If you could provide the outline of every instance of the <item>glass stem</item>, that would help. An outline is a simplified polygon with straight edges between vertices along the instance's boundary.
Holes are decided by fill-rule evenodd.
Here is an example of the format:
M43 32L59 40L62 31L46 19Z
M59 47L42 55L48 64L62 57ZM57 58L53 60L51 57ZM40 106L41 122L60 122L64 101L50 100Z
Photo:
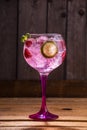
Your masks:
M41 111L46 112L47 112L46 101L46 87L47 79L48 75L46 75L40 74L41 83L42 91L42 100Z

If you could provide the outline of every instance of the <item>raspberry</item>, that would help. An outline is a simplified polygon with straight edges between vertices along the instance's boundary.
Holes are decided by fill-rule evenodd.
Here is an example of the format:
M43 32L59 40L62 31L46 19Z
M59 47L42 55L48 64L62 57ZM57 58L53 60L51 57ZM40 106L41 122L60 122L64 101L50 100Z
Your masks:
M67 52L63 52L62 55L62 59L64 60L66 53Z
M32 56L28 49L26 48L24 52L24 56L27 58L30 58Z
M27 47L30 47L32 43L33 42L29 40L28 39L25 43Z

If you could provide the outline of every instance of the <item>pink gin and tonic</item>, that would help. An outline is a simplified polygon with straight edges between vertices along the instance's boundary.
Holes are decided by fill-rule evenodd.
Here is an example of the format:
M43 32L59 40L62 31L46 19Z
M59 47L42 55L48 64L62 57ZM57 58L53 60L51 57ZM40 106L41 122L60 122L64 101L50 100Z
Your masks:
M42 103L40 111L38 113L30 115L29 117L36 120L53 120L59 117L58 116L58 115L53 114L48 111L46 104L46 84L47 78L50 72L56 68L61 65L64 60L66 52L66 48L65 43L61 35L62 34L58 34L54 33L55 34L34 34L28 35L27 33L24 37L23 36L24 40L23 55L25 60L28 64L29 65L38 71L40 75L42 90Z

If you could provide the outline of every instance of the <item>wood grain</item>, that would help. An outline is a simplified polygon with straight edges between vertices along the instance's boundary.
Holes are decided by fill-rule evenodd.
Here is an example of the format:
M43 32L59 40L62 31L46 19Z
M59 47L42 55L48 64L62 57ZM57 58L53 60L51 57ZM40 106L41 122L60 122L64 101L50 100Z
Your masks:
M48 80L47 85L47 89L46 93L47 97L87 97L87 81L81 81L77 80L76 82L76 80L72 81L73 80L68 80L64 81L64 80L59 81L51 80L53 81ZM0 81L0 97L41 97L41 88L40 81L34 80L30 81Z
M0 2L0 78L1 80L5 79L9 80L9 79L11 80L16 79L16 54L17 38L17 0L13 1L15 0L8 1L2 0Z
M56 127L35 127L37 126L33 127L24 126L22 127L18 127L14 126L16 127L0 127L0 130L87 130L87 127L80 127L82 126L78 127L71 127L73 126L68 127L64 126L66 127L60 127L62 126Z
M67 76L66 74L67 79L80 79L82 80L87 79L86 74L86 67L87 69L86 60L86 28L85 30L86 24L86 0L80 0L76 1L72 0L74 1L69 1L68 4L68 20L67 37L67 70L66 68Z
M87 98L47 98L47 103L48 109L52 112L56 114L59 114L59 118L57 120L53 121L46 121L48 122L42 121L34 121L28 118L28 115L32 113L36 112L40 109L41 99L39 98L4 98L0 99L0 130L9 130L7 129L16 130L36 130L56 130L86 130L87 128L87 106L86 101L87 103ZM64 108L70 108L73 110L66 109L65 111Z

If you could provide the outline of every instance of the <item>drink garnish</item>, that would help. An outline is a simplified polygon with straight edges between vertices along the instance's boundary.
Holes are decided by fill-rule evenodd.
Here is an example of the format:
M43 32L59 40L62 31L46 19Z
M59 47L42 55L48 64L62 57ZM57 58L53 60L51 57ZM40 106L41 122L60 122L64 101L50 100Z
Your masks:
M51 58L55 56L58 52L58 48L55 42L51 41L46 41L46 42L42 44L41 49L41 53L42 53L44 57L49 58Z
M31 37L30 33L26 33L25 35L27 38L31 38Z
M30 58L32 56L28 49L26 48L24 51L24 55L26 58Z
M22 43L24 43L27 39L31 37L32 36L28 33L24 34L26 35L22 35L21 40Z
M30 40L26 40L28 41L25 41L26 46L29 47L32 45L32 41Z

